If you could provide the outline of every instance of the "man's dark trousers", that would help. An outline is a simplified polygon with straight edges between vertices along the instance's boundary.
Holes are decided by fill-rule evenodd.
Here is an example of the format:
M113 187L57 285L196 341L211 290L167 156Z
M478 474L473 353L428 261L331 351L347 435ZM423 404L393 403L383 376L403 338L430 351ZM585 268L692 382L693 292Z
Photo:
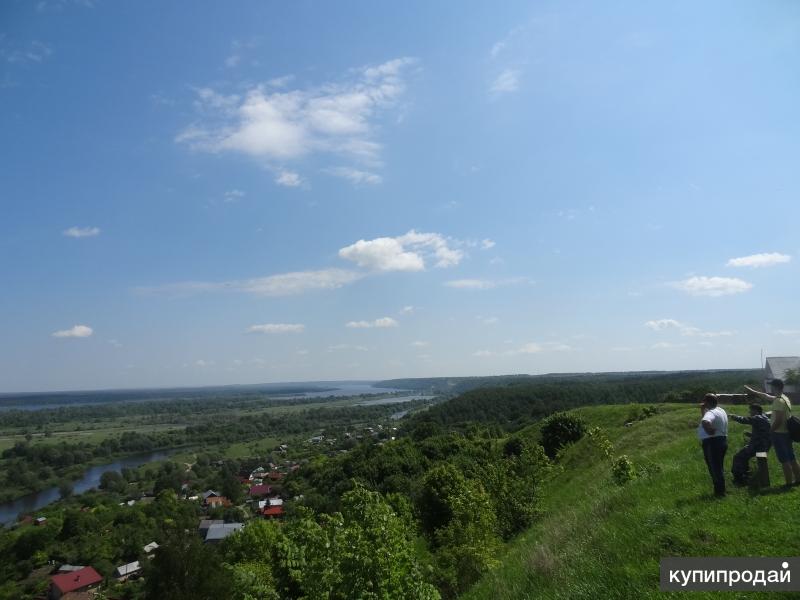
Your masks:
M727 436L716 436L702 440L702 445L704 456L714 487L714 493L719 496L725 494L724 464L724 457L727 450Z

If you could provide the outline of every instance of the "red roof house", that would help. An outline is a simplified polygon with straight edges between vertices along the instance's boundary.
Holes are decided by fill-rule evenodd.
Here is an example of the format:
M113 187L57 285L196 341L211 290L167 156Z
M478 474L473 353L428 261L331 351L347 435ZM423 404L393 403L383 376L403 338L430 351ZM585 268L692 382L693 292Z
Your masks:
M256 485L250 487L249 494L252 497L260 497L269 495L271 492L271 486L264 484Z
M57 600L66 594L73 592L84 591L96 586L100 584L103 580L102 576L90 566L79 570L52 576L51 580L50 597L53 600Z
M284 511L282 506L271 506L263 509L262 514L265 518L278 518L283 516Z

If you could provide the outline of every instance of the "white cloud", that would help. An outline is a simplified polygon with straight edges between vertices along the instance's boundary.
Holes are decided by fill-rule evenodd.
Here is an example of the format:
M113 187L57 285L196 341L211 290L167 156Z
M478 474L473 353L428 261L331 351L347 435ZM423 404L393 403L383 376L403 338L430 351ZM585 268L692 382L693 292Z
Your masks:
M268 323L270 324L267 324L254 325L248 328L248 333L278 334L283 333L301 333L305 331L305 324Z
M481 247L483 250L487 250L493 248L496 244L493 240L486 238L481 241Z
M778 253L761 253L743 257L735 258L728 260L727 266L732 267L740 267L757 268L768 267L780 264L791 262L791 256Z
M332 345L328 347L328 352L335 352L340 351L353 350L361 352L365 352L370 351L368 347L361 345L338 344L336 345Z
M499 318L497 317L491 316L493 317L478 317L479 321L485 325L493 325L499 323Z
M28 43L25 47L15 48L0 48L0 57L4 58L7 62L13 64L36 63L41 63L52 54L52 49L44 43L35 40ZM1 42L3 37L0 37Z
M779 329L775 331L776 334L784 336L791 336L800 335L800 329Z
M428 341L415 341L410 344L414 347L420 347L418 348L430 346Z
M213 153L234 152L269 161L297 160L313 154L324 153L350 157L367 164L378 165L381 145L374 140L378 118L386 111L396 105L406 89L404 74L416 61L410 58L399 58L377 66L351 70L345 79L305 89L276 89L275 84L252 86L241 98L237 95L225 96L207 88L198 92L199 120L176 135L175 142L187 144L195 150ZM280 86L287 86L291 80L282 77Z
M90 336L94 333L91 327L84 325L76 325L69 329L56 331L51 336L58 338L85 338Z
M473 353L473 356L482 358L485 357L489 357L494 355L495 354L491 351L487 350L480 350Z
M410 305L406 305L408 306L404 306L400 311L400 314L408 315L409 314L413 314L415 310L415 307Z
M394 319L390 317L384 317L369 321L362 320L360 321L351 321L345 324L347 328L390 328L399 326L399 323Z
M519 87L519 80L520 72L515 69L508 68L503 71L495 78L490 87L490 91L495 94L508 93L517 91Z
M275 183L287 187L298 187L303 183L302 179L298 173L285 169L281 169L275 177Z
M473 279L466 279L452 280L444 282L445 286L457 289L468 290L484 290L493 289L500 286L513 285L527 283L533 283L530 279L523 277L517 277L499 280Z
M420 233L412 230L404 235L392 238L384 237L371 240L359 240L353 244L339 250L339 257L354 262L361 267L376 271L421 271L425 269L427 260L435 261L434 266L444 268L457 265L462 259L464 255L462 251L449 245L454 242L437 233Z
M237 189L233 189L225 192L223 199L224 203L233 203L238 201L246 195L243 191Z
M349 167L333 167L325 170L325 172L331 175L348 180L356 185L367 184L374 185L382 183L382 177L379 175L371 172Z
M111 345L116 348L120 348L124 345L115 339L109 339L108 342Z
M302 271L273 275L265 277L221 282L182 282L160 286L138 288L138 291L145 293L162 293L180 295L209 292L238 292L271 297L295 295L313 291L337 289L345 285L355 282L363 277L362 273L341 269L326 269L315 271Z
M215 365L214 361L207 361L203 359L199 359L195 361L194 365L201 368L209 367Z
M68 229L63 231L62 233L64 236L76 238L91 237L99 235L100 229L96 227L71 227Z
M748 282L737 278L719 277L695 276L674 284L675 287L691 295L718 297L746 292L754 286Z
M678 321L674 319L660 319L645 322L645 326L654 331L677 330L682 336L691 337L699 337L706 338L732 336L735 332L726 330L720 331L705 331L701 329Z
M676 344L668 342L659 342L652 345L650 349L659 350L664 350L675 349L685 347L685 344Z

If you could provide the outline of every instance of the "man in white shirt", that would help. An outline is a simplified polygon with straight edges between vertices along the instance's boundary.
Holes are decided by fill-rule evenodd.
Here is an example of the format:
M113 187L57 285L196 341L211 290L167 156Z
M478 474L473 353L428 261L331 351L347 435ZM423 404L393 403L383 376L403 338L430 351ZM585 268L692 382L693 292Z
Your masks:
M713 483L715 497L725 497L724 459L727 448L727 441L728 419L726 412L718 406L718 397L714 394L706 394L701 409L702 419L698 428L698 435L700 439L706 464Z

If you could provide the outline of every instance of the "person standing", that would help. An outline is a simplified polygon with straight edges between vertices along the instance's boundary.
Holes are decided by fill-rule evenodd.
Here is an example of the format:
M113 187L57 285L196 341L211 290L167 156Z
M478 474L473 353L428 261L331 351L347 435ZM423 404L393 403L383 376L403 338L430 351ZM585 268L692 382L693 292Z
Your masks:
M698 435L701 441L705 461L712 480L715 497L725 497L724 459L727 449L727 436L728 420L726 412L719 406L717 396L710 392L704 398L701 408L702 419L698 427Z
M769 418L764 414L761 405L754 403L749 406L750 417L744 417L731 414L730 418L739 423L752 426L748 443L733 456L731 471L735 485L745 485L749 477L749 461L759 452L767 452L771 445L771 438L770 434L771 426Z
M771 439L777 459L782 465L786 487L800 484L800 467L794 453L791 437L788 432L788 421L792 414L791 400L783 393L784 383L781 379L772 379L770 383L771 388L776 392L775 396L744 386L748 392L764 399L772 401L771 426Z

